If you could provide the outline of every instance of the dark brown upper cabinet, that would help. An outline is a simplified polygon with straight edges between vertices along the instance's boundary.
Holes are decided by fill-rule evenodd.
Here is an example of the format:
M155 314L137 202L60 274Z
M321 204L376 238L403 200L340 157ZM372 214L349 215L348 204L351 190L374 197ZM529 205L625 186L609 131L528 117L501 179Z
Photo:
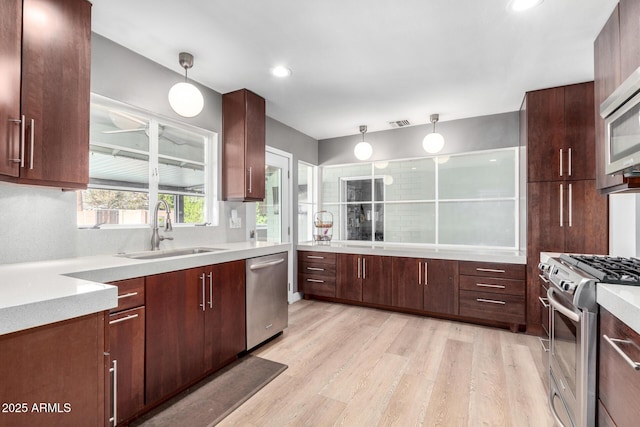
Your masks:
M222 95L222 102L222 172L223 200L238 201L263 201L265 196L265 129L266 125L265 104L265 99L246 89L242 89Z
M7 58L8 73L1 78L8 78L8 102L0 106L0 179L12 182L68 188L86 188L88 180L90 73L91 2L83 0L8 0L3 3L0 15L0 53Z
M593 108L594 99L593 82L572 85L534 91L526 93L526 139L528 162L528 182L539 182L563 180L595 179L595 150Z

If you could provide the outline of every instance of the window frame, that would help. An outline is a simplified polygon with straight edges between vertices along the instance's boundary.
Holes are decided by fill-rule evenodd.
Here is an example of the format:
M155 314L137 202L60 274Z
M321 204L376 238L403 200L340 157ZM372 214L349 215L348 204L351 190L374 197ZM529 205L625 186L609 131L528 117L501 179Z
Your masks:
M91 93L91 104L97 104L109 108L114 108L120 111L144 118L149 121L148 140L148 187L144 185L137 186L117 185L98 183L91 183L91 170L89 170L89 181L87 189L103 189L107 190L148 192L149 203L147 213L149 220L146 224L102 224L91 227L77 224L78 228L124 229L145 228L149 227L154 208L161 194L171 194L178 197L181 192L173 192L159 188L159 126L164 125L174 127L203 137L204 178L204 189L202 195L204 199L204 223L192 223L174 222L174 227L192 227L206 225L218 226L219 222L219 167L218 162L220 157L219 152L220 146L217 132L205 129L177 120L97 94ZM182 193L182 195L197 195L189 193ZM177 211L173 216L177 218ZM93 144L90 139L89 145Z
M370 200L357 202L371 204L372 208L377 204L383 204L385 214L384 229L387 230L386 205L405 205L425 203L434 203L434 217L435 235L433 243L427 242L405 242L384 240L376 242L374 232L370 240L344 240L343 229L346 225L342 218L336 221L339 226L334 235L334 241L365 244L389 244L405 246L423 246L458 249L460 248L486 250L516 250L520 249L521 229L520 220L522 216L520 174L520 146L509 147L450 154L438 156L429 156L389 160L388 163L426 159L432 159L435 163L434 178L435 192L434 199L414 199L385 201L376 201L373 192ZM439 189L440 181L440 164L439 158L447 158L463 156L488 154L492 152L513 152L514 181L514 195L507 197L488 197L449 199L441 198ZM446 244L440 243L440 203L493 202L495 201L508 201L514 203L514 225L513 246L509 246L462 244ZM371 179L373 187L374 179L384 176L374 165L381 161L377 161L340 164L320 166L317 184L319 199L319 209L328 209L338 211L341 215L345 206L354 202L342 201L341 195L339 202L323 202L323 181L322 176L325 169L355 166L369 163L371 174L365 177L360 176L356 177ZM353 179L351 175L346 177L339 177L339 181Z

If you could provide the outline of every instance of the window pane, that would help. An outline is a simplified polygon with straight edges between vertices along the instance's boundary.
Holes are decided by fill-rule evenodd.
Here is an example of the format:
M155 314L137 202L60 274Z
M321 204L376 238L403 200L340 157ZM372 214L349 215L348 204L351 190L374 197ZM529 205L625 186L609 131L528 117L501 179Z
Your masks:
M164 200L169 204L171 211L171 219L173 223L197 224L201 224L205 222L205 200L204 196L194 195L193 196L189 195L166 193L159 193L159 200ZM161 207L161 211L163 211L164 207Z
M298 203L313 203L313 167L302 163L298 161Z
M385 200L390 201L417 200L435 200L435 163L431 158L423 159L401 161L383 162L376 162L374 172L377 177L383 174L383 178L385 185Z
M322 184L322 192L323 202L329 203L341 201L341 178L352 177L368 178L371 179L371 166L370 162L365 164L361 164L335 167L327 167L323 169Z
M476 202L441 202L439 206L439 243L446 244L511 247L515 247L515 238L517 230L515 222L516 201L478 201Z
M77 223L79 227L98 227L104 224L135 225L148 224L148 192L142 192L110 190L91 188L78 193L78 202Z
M90 184L123 187L148 188L149 182L149 146L148 129L149 123L147 119L117 108L110 108L101 104L91 103L90 141Z
M197 135L185 130L167 125L159 124L158 129L159 171L159 188L164 191L169 191L196 194L203 194L205 181L205 138L201 135Z
M515 197L516 180L515 171L516 164L515 157L515 150L504 150L482 153L476 153L458 156L451 156L447 162L439 164L439 198L444 199L496 198Z
M391 203L386 204L385 225L385 233L384 237L386 242L408 243L435 243L435 203Z

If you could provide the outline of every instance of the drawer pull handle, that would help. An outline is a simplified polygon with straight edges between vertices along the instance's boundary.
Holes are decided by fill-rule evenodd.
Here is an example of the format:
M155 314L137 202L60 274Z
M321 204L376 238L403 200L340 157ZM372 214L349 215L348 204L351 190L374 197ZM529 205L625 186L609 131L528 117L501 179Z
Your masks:
M493 288L502 289L506 289L506 286L502 285L498 285L481 283L477 283L475 284L479 287Z
M318 256L308 255L307 258L314 259L324 259L324 257L322 256Z
M120 299L132 297L138 295L138 292L131 292L129 293L120 295L119 294L117 298Z
M499 269L481 268L476 268L476 271L483 272L500 273L504 273L507 271Z
M549 343L551 341L548 339L539 338L540 343L545 353L550 351ZM546 346L545 344L546 342Z
M324 283L325 281L323 280L313 279L307 278L309 279L305 279L309 282L320 283Z
M640 363L633 361L618 345L618 343L628 344L635 345L632 341L612 338L610 338L606 335L603 335L603 337L616 351L627 363L631 367L636 371L640 371Z
M548 298L545 298L539 297L539 300L545 309L547 309L551 306L548 303Z
M506 305L506 302L504 301L493 300L480 298L477 298L476 301L478 302L495 304Z
M125 317L113 320L109 322L110 325L133 319L138 317L138 314L132 314L134 315L129 315Z
M549 281L546 277L541 274L539 274L539 276L545 283L549 283Z
M326 270L322 268L312 267L307 267L307 270L318 271L324 271Z

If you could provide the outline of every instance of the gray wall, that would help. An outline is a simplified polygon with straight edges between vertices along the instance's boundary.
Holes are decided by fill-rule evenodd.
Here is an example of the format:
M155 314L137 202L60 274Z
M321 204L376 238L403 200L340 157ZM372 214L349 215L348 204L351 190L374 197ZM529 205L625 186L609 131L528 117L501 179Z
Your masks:
M0 228L0 264L65 258L78 256L147 250L150 246L151 231L148 227L128 229L77 230L76 225L76 192L64 192L59 189L0 183L0 200L3 206ZM205 99L204 111L196 118L186 119L178 116L170 108L167 97L168 89L183 78L176 60L176 71L170 70L96 34L92 34L92 63L91 84L92 92L215 132L221 137L221 95L205 86L198 85ZM203 227L174 227L173 236L176 240L163 242L163 248L241 241L246 239L245 220L241 229L229 229L229 220L231 209L236 209L241 217L246 218L246 210L254 204L219 202L219 226ZM293 168L295 176L297 158L317 164L317 141L275 120L267 119L267 144L294 154Z
M436 123L436 131L442 134L445 140L445 146L440 154L444 155L465 152L518 146L519 140L519 122L518 111L500 114L442 122ZM373 147L373 155L369 161L422 157L427 155L422 147L422 141L425 135L432 132L433 126L428 124L368 133L364 137ZM318 161L320 165L351 163L358 162L353 153L354 146L362 140L362 134L322 140L319 141Z

